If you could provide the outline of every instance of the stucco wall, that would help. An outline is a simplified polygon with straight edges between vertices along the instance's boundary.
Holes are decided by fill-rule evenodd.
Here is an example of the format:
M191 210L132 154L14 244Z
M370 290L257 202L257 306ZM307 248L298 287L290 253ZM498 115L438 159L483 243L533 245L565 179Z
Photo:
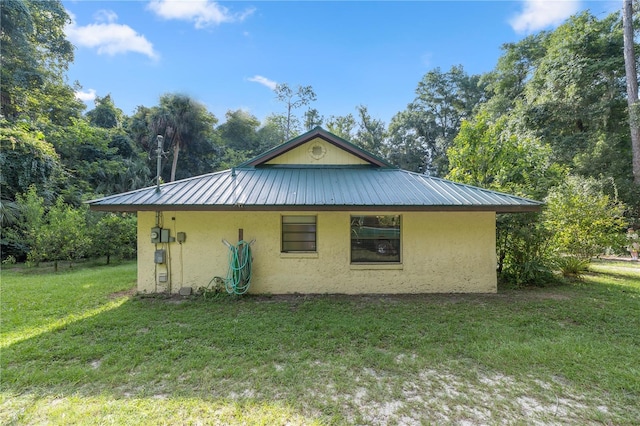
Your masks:
M266 163L271 165L276 164L294 164L298 165L302 164L319 165L358 165L369 164L368 162L357 157L319 138L314 139L276 157L272 160ZM313 155L313 147L319 147L322 151L317 155Z
M196 288L207 285L213 276L227 276L228 248L220 241L224 239L235 244L238 239L238 229L242 227L246 241L255 239L253 246L253 278L250 292L278 294L291 293L417 293L440 292L496 292L495 214L491 212L414 212L402 213L401 237L402 251L400 264L378 265L350 264L350 216L359 212L317 212L317 253L302 254L280 253L281 214L315 214L296 212L163 212L160 216L162 226L171 230L171 236L175 237L177 232L185 232L187 237L183 245L176 242L155 245L150 242L150 229L156 224L156 212L138 212L138 291L147 293L167 291L176 292L183 286ZM167 264L157 265L153 262L155 248L166 248L168 256ZM159 282L158 275L166 272L168 279L167 283ZM364 215L379 214L399 214L386 212L360 212Z

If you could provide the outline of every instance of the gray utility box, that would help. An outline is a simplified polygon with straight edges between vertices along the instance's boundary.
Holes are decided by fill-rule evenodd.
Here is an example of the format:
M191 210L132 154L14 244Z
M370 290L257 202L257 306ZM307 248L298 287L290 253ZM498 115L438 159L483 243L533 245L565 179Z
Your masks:
M157 264L162 264L166 263L166 250L162 249L160 249L155 251L154 256L154 262Z
M157 227L153 227L152 229L151 227L150 238L151 243L156 243L154 244L160 243L160 234L161 228Z
M170 229L166 229L157 227L153 227L151 230L150 237L151 243L167 243L172 242L170 235Z

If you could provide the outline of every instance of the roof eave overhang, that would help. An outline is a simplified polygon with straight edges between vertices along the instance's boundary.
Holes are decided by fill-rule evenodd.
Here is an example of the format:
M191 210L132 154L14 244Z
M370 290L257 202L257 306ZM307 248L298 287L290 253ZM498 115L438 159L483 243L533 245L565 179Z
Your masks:
M250 205L215 205L108 205L92 204L89 208L94 211L125 212L152 211L231 211L235 212L242 211L363 211L418 212L480 212L513 213L540 212L542 205L437 205L428 206L384 205Z

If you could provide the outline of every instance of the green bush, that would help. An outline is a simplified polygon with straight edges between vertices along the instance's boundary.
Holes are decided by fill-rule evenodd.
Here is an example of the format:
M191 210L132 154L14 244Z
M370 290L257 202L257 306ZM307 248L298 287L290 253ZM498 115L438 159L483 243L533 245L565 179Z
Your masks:
M25 193L16 195L15 210L15 216L11 223L2 224L2 239L3 255L12 255L21 261L26 259L31 251L36 245L36 239L45 223L45 217L46 211L44 198L38 192L35 185L31 185Z
M65 204L61 196L47 213L43 222L40 226L38 231L33 237L33 245L28 255L28 260L35 262L43 261L53 261L55 270L57 271L58 261L64 260L73 261L83 258L87 253L91 243L86 224L86 216L83 210Z
M28 192L30 186L35 185L38 189L38 193L52 200L51 195L55 190L59 182L63 177L63 171L59 156L52 145L46 141L41 133L28 131L19 127L10 128L0 127L0 170L2 170L2 179L0 179L0 192L4 200L16 200L17 195Z
M581 278L584 273L587 272L590 263L590 259L585 259L575 256L569 255L567 256L561 256L556 259L554 263L557 268L562 274L564 277L571 278Z
M546 199L547 205L543 213L543 222L545 227L551 235L551 246L558 256L569 256L588 261L595 256L604 253L607 248L620 245L627 222L624 216L625 208L623 203L606 195L603 189L604 184L593 179L574 176L570 176L564 183L552 189Z
M508 214L497 216L497 239L498 273L501 282L512 286L535 285L544 285L555 281L551 259L551 252L549 244L550 236L541 221L541 215L534 213L528 214Z
M106 213L99 215L99 219L91 228L90 234L91 240L91 247L89 253L90 257L96 257L105 256L108 265L112 257L124 259L130 259L135 258L137 250L137 220L135 215L127 214Z

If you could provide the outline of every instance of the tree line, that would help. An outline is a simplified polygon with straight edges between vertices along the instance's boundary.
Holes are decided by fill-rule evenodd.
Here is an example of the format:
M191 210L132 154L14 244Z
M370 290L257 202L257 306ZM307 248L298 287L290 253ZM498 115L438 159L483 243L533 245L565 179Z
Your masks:
M94 235L64 254L49 254L30 232L39 228L39 235L51 234L60 215L82 210L82 220L67 218L60 223L96 224L103 220L135 239L126 216L86 213L82 201L153 185L155 174L155 152L158 134L164 138L161 179L166 182L232 167L309 129L321 126L401 168L548 202L548 207L542 215L504 215L498 218L498 267L504 278L523 283L547 279L560 262L581 264L607 247L624 252L623 229L637 221L640 209L640 186L634 182L633 158L625 68L623 24L620 12L599 19L587 11L577 14L553 31L543 31L502 46L502 53L493 71L479 75L468 74L462 65L428 71L417 84L414 99L388 123L371 116L366 105L358 105L351 114L324 117L313 105L317 97L312 86L277 85L273 94L283 107L261 121L245 110L228 111L222 123L201 102L180 93L165 93L154 106L139 106L130 117L123 113L109 94L95 98L94 108L84 113L85 106L74 95L80 85L68 85L66 71L73 58L73 46L65 38L63 28L70 18L59 1L9 0L1 2L1 68L2 72L0 134L0 209L2 258L52 260L97 254L98 236ZM41 222L28 222L35 205L42 207Z

